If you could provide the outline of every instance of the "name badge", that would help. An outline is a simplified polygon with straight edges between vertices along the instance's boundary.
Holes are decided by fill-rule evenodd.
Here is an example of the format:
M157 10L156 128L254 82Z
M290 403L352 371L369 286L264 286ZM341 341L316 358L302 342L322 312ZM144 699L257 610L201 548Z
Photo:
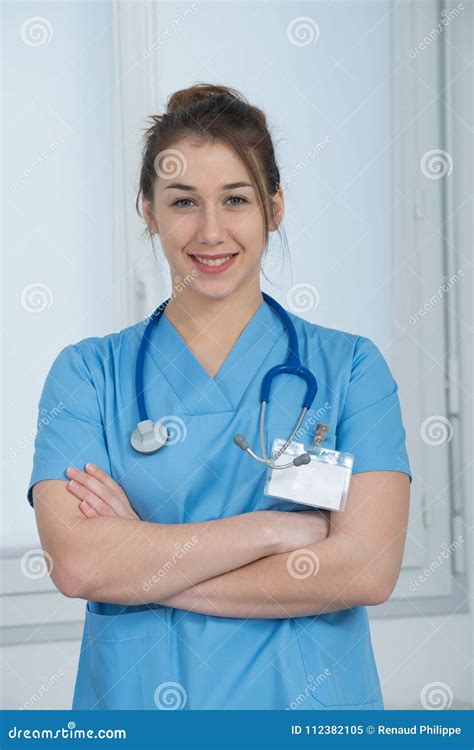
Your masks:
M264 495L279 498L318 508L340 511L344 510L349 490L354 458L352 454L324 448L317 442L307 448L303 443L293 442L272 462L277 466L290 462L297 456L305 452L309 455L311 460L308 464L297 466L291 466L285 469L268 469ZM277 455L286 441L277 437L273 442L271 455L273 460Z

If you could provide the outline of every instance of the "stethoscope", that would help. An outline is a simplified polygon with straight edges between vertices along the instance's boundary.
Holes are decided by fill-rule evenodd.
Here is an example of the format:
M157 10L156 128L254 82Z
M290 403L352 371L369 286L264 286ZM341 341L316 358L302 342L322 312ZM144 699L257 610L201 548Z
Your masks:
M261 452L263 456L259 456L251 450L244 436L240 434L234 436L233 441L236 445L256 460L274 469L281 469L308 464L311 459L307 453L302 453L289 462L282 465L275 465L275 462L292 442L298 431L307 411L311 406L317 391L317 384L314 375L301 364L296 330L287 312L277 301L262 291L263 299L277 314L285 326L288 337L288 354L285 362L270 369L265 375L262 381L260 395L260 416L259 420ZM280 374L296 375L306 381L306 390L300 414L290 436L272 458L268 458L265 443L265 420L266 408L269 402L273 379ZM156 452L167 442L169 435L168 429L164 424L150 420L147 414L144 392L144 360L152 329L158 322L171 298L170 297L153 312L145 328L138 352L136 364L136 387L138 407L140 420L130 438L131 445L138 452L146 454Z

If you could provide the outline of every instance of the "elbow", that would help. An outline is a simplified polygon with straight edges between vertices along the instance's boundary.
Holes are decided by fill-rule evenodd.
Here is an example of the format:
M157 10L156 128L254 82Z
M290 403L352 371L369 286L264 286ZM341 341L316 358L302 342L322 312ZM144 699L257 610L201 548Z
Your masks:
M364 600L360 603L364 606L374 606L382 604L389 599L395 587L397 578L390 578L387 576L376 581L369 579L369 585L365 585L361 598Z
M379 605L387 601L391 593L392 592L386 592L382 587L378 588L372 587L371 591L366 592L366 595L363 602L364 606L374 606Z
M50 575L56 587L65 597L72 598L84 598L83 593L83 585L79 577L69 568L63 566L59 569Z
M375 551L365 549L355 564L354 559L349 560L348 569L359 571L353 579L354 583L353 594L353 606L376 606L384 603L391 597L399 577L401 566L401 559L400 555L388 557L380 555Z
M95 576L90 576L85 568L78 561L63 563L55 570L51 571L51 578L58 589L66 598L92 599L98 583Z

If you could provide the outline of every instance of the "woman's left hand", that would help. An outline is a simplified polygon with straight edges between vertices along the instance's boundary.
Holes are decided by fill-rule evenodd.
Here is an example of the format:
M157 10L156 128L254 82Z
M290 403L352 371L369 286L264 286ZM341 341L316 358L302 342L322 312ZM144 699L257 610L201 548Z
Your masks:
M140 520L139 516L134 512L126 495L121 486L114 481L108 474L94 464L86 464L85 471L81 471L73 467L69 467L65 473L72 482L67 482L67 490L81 501L79 506L82 513L89 518L96 516L114 516L136 520Z

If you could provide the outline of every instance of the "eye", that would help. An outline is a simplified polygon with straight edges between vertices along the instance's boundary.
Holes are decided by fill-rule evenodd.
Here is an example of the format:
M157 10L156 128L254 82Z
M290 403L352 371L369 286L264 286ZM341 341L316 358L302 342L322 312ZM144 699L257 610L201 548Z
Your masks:
M172 204L174 206L180 204L184 202L190 202L190 199L186 198L182 198L184 199L179 199ZM177 206L180 207L184 207L182 206Z
M177 199L171 206L177 206L180 208L185 208L189 206L181 204L192 203L191 199L187 198L183 198L181 199ZM238 206L244 203L249 203L247 199L241 196L230 196L226 202L231 201L237 200L242 202L240 203L235 203L232 205Z
M244 198L240 196L232 196L227 200L238 200L244 202L242 203L246 203L248 202L247 199ZM242 205L241 203L239 204L233 204L236 205Z

